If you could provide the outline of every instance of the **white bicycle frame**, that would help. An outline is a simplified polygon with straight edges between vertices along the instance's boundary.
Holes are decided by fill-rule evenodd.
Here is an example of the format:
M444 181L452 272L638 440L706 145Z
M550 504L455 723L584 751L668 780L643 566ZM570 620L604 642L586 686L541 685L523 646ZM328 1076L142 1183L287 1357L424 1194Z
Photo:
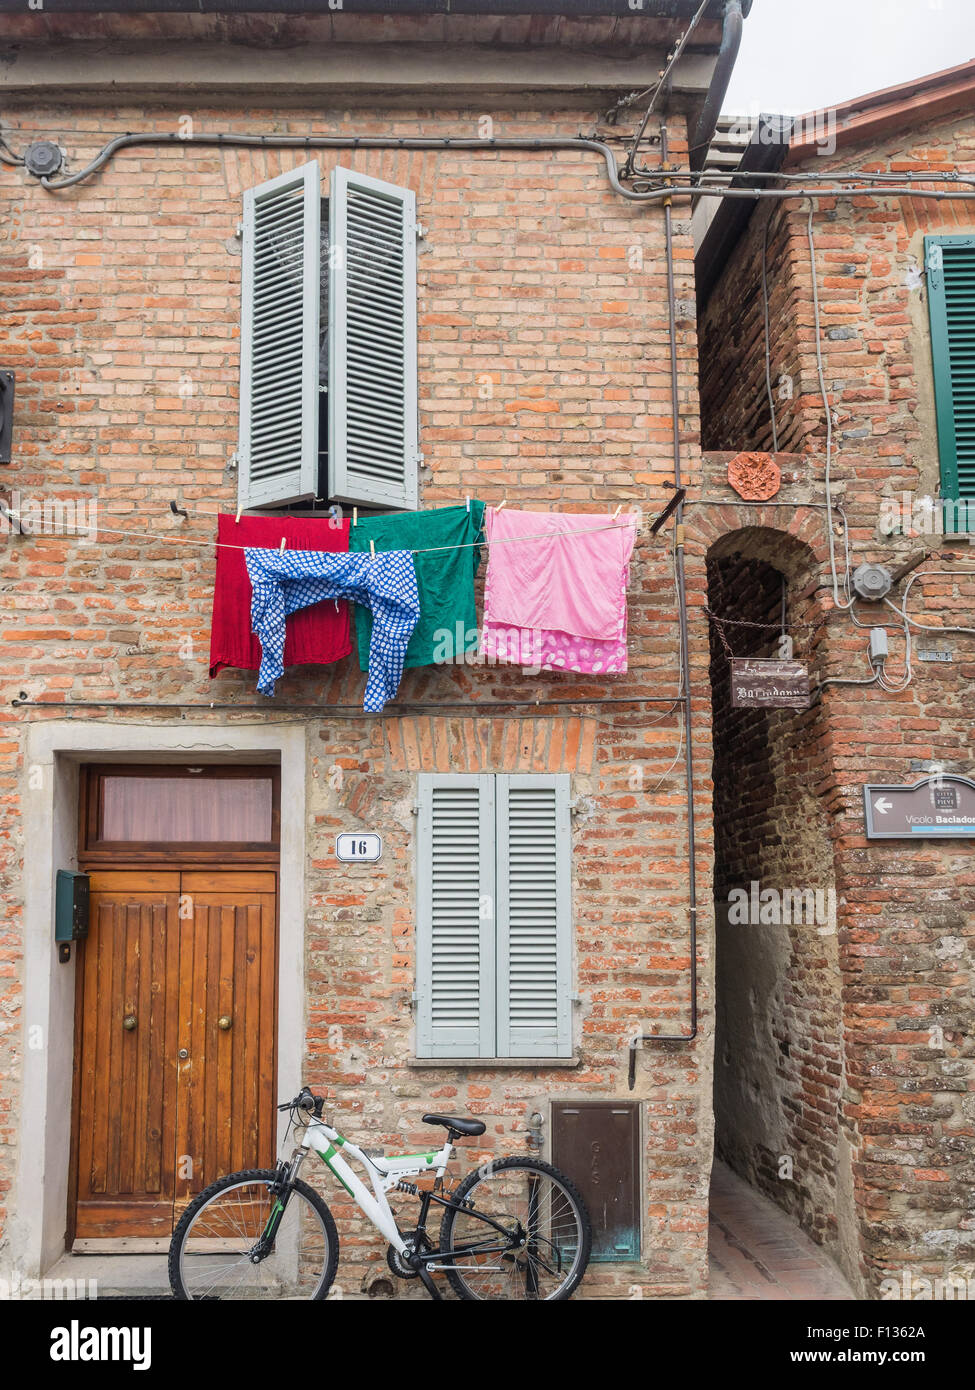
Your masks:
M400 1180L423 1173L442 1178L455 1149L449 1139L441 1149L389 1157L370 1156L332 1127L320 1120L312 1120L307 1126L300 1144L300 1149L315 1151L373 1224L398 1253L403 1254L408 1250L399 1232L386 1195ZM345 1159L345 1154L361 1163L370 1178L372 1192Z

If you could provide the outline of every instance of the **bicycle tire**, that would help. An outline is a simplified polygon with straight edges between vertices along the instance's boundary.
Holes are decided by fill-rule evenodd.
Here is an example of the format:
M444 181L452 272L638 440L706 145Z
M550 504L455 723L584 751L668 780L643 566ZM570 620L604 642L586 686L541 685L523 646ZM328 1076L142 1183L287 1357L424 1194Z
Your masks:
M546 1301L564 1301L571 1297L581 1281L588 1267L592 1242L592 1227L587 1207L574 1183L554 1167L540 1160L529 1157L513 1156L491 1164L491 1172L520 1169L536 1172L560 1184L575 1206L580 1225L580 1244L576 1267L564 1285ZM440 1251L445 1262L451 1258L453 1228L457 1212L455 1208L446 1208L441 1222L440 1235ZM445 1272L451 1288L463 1301L481 1301L458 1272L448 1267ZM467 1175L452 1195L456 1201L463 1201L469 1192L483 1180L483 1169L475 1169Z
M174 1298L179 1301L194 1301L185 1289L180 1268L180 1257L186 1235L195 1217L206 1204L222 1191L244 1182L276 1182L280 1178L276 1169L262 1170L244 1170L219 1178L198 1194L185 1210L174 1231L169 1250L168 1265L169 1279ZM296 1179L292 1187L312 1205L322 1221L328 1243L329 1256L326 1270L320 1285L308 1301L324 1301L336 1276L339 1257L339 1239L334 1219L329 1208L319 1194L302 1180Z

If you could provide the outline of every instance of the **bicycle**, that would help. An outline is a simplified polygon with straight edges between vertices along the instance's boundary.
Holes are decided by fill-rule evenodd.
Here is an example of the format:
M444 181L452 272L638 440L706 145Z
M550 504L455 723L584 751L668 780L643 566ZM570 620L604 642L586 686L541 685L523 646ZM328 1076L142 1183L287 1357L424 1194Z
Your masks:
M334 1280L339 1260L339 1239L332 1213L319 1194L297 1175L310 1150L314 1150L388 1243L387 1260L391 1272L402 1280L419 1279L434 1300L443 1297L432 1275L442 1271L456 1294L466 1301L509 1300L558 1301L570 1298L585 1273L591 1251L591 1224L584 1202L570 1180L548 1164L526 1155L492 1160L469 1173L453 1190L444 1186L444 1176L458 1138L484 1134L483 1121L426 1113L422 1123L446 1127L446 1140L439 1149L389 1157L371 1156L323 1120L324 1099L304 1087L298 1096L277 1108L291 1113L289 1125L305 1129L290 1158L273 1169L240 1171L213 1182L186 1208L174 1232L169 1253L169 1278L176 1300L326 1299ZM416 1225L401 1231L387 1199L390 1191L420 1198ZM444 1208L436 1245L426 1227L432 1205ZM357 1160L370 1178L369 1188L345 1159ZM408 1180L422 1174L434 1174L432 1188Z

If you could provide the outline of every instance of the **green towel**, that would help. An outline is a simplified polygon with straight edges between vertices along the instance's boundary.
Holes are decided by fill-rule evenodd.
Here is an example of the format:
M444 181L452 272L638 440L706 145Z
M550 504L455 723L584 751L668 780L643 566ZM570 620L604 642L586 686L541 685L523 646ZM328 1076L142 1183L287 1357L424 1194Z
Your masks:
M472 652L478 649L474 592L474 578L480 561L482 546L471 544L481 536L485 503L471 499L469 512L465 505L415 512L389 514L361 519L350 533L350 552L369 551L371 539L377 551L424 550L435 547L467 546L463 549L445 549L414 556L421 614L406 650L405 667L443 664L459 652ZM356 604L354 608L360 669L367 671L373 619L371 610Z

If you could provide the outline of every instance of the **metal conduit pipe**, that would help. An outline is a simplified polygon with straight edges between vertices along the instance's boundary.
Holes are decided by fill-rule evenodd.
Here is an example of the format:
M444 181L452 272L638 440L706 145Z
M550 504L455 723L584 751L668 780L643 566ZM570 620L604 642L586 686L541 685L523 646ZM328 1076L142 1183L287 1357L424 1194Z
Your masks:
M39 178L40 185L52 192L72 187L103 168L120 150L137 147L196 146L207 148L328 149L342 150L379 149L491 151L501 149L532 151L588 150L602 157L612 190L628 201L652 205L674 197L702 197L760 199L857 196L861 195L911 197L937 201L975 199L975 191L914 189L898 186L819 186L781 189L717 188L694 184L672 187L639 181L646 186L629 189L622 184L614 150L605 142L587 137L509 138L480 139L476 137L304 136L255 136L239 134L205 134L186 137L173 133L131 133L112 139L86 167L61 179Z
M684 708L684 731L688 864L688 909L690 920L690 1032L675 1034L639 1034L629 1043L628 1086L632 1091L635 1085L637 1048L643 1041L674 1042L689 1042L698 1035L697 965L697 901L695 819L694 815L692 714L684 551L683 500L676 509L675 575L678 603L679 643L679 664L681 676L681 697ZM667 271L671 398L675 488L682 486L675 280L673 249L672 207L669 199L664 202L665 236ZM666 124L661 126L661 160L666 163L668 151Z

